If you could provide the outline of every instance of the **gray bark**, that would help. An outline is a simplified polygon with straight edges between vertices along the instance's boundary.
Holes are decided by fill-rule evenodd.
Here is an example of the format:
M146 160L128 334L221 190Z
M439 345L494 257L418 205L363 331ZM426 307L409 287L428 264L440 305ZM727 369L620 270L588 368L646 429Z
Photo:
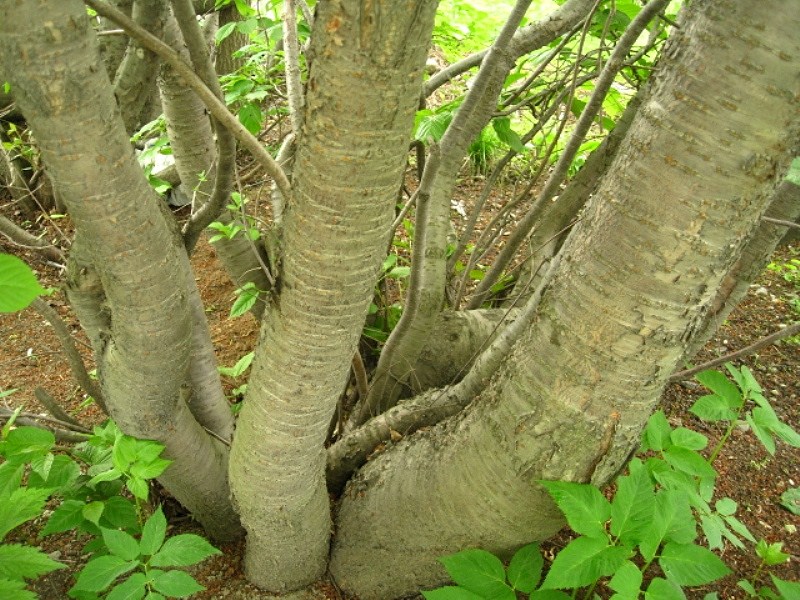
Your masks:
M83 4L77 0L47 3L48 27L40 26L41 3L33 0L2 4L0 11L0 71L11 73L16 98L33 131L52 178L83 238L85 257L96 272L106 297L108 326L92 335L102 377L102 389L109 411L125 434L165 443L167 456L174 461L160 479L164 484L216 538L227 539L238 535L238 520L230 504L225 467L226 449L197 424L185 404L183 393L191 346L191 319L182 283L185 276L180 258L183 247L171 232L156 197L138 166L106 76Z
M562 268L545 294L537 318L485 390L461 416L400 442L369 463L347 487L339 510L331 570L341 587L363 599L396 597L447 579L436 557L467 547L481 547L505 555L526 542L544 539L562 527L561 516L537 481L542 479L605 482L623 465L665 384L700 325L726 272L738 257L767 206L772 186L788 161L788 138L800 128L795 107L796 65L800 58L799 13L778 2L717 1L693 2L690 11L666 52L651 97L639 111L626 143L562 251Z
M293 200L288 203L283 221L283 260L280 292L265 318L232 450L230 477L236 503L249 536L245 565L249 580L274 592L301 587L323 574L327 565L330 524L323 444L358 341L384 255L398 184L401 179L437 2L433 0L344 0L318 4L302 131L295 156Z

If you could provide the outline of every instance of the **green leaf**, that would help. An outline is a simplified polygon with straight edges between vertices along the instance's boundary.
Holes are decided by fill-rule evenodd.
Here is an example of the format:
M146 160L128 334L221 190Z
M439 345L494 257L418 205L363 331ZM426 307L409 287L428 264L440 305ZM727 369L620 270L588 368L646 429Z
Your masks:
M642 582L642 574L639 568L633 563L629 561L625 561L619 568L607 585L613 590L624 597L637 598Z
M237 115L240 121L251 134L257 135L260 131L263 120L262 112L260 108L257 104L251 102L242 106L239 110Z
M546 589L551 588L566 589L586 586L596 582L599 578L613 574L628 558L630 553L627 548L616 546L609 546L609 541L597 538L579 537L568 544L556 557L544 582L541 587Z
M492 120L492 125L496 133L499 140L510 147L515 152L519 154L524 154L526 150L519 136L511 127L511 119L508 117L499 117Z
M139 556L139 543L130 535L125 532L101 527L101 531L104 542L110 553L119 557L126 561L131 561L135 559Z
M645 594L645 600L686 600L686 597L680 587L674 583L661 578L654 578L651 582Z
M791 582L783 580L771 574L770 576L775 587L785 600L795 600L800 598L800 583L796 582Z
M397 266L394 267L386 273L386 276L390 278L399 279L406 278L410 276L411 270L411 266Z
M723 543L722 539L725 526L722 518L714 514L709 515L700 515L700 521L701 527L706 538L708 547L712 549L720 549L723 547Z
M0 596L5 600L37 600L37 595L32 592L25 590L25 582L0 578Z
M781 505L795 515L800 515L800 487L794 487L786 490L781 496Z
M730 421L737 418L737 411L730 407L728 402L723 398L717 395L706 395L699 398L692 406L689 411L702 420L710 422L721 421Z
M206 540L198 535L190 534L183 534L168 538L157 553L153 555L149 565L157 567L176 567L193 565L215 554L220 554L219 550L214 547Z
M723 518L728 526L737 534L754 543L757 541L755 539L749 530L746 525L733 516L724 516Z
M701 434L690 429L681 427L682 428L675 429L671 434L671 440L674 445L697 451L704 449L708 443L708 438Z
M155 554L161 547L164 541L167 527L167 522L160 505L153 514L146 521L142 529L142 533L139 544L141 555L148 556Z
M670 436L672 430L666 417L662 410L654 412L649 419L643 434L644 450L650 449L656 451L662 451L671 445Z
M42 536L67 531L78 527L84 521L83 510L86 505L85 502L78 500L66 500L52 513L41 533Z
M790 558L789 554L782 552L783 542L777 542L770 544L763 539L760 539L756 546L756 553L764 562L768 566L772 566L786 562Z
M641 554L647 561L651 561L655 556L660 545L667 540L680 543L692 543L697 535L694 517L686 494L682 491L663 489L655 496L655 505L653 517L640 545Z
M56 490L64 490L70 486L77 480L81 473L79 465L67 455L55 455L45 476L36 472L29 473L28 483L29 487Z
M55 444L55 437L51 432L39 428L24 426L26 427L19 427L10 431L5 442L4 453L9 460L18 459L20 460L31 461L35 458L44 456L49 453Z
M252 308L258 299L259 291L253 284L247 284L244 286L236 290L237 297L232 306L230 311L229 318L235 318L244 314Z
M540 481L539 483L544 486L564 514L570 527L577 533L590 537L606 537L605 523L611 518L611 504L596 487L588 484L554 481Z
M130 571L138 566L138 562L134 561L126 561L114 555L107 555L93 559L86 564L79 574L75 585L72 589L80 591L99 592L105 589L121 575Z
M231 34L236 26L237 22L236 20L224 24L219 27L215 35L215 43L218 45Z
M16 489L20 487L21 481L26 469L25 462L16 463L14 462L4 462L0 467L0 498L10 494Z
M49 490L19 488L8 494L4 494L0 499L0 541L4 538L11 530L25 522L39 516L49 495Z
M111 589L105 600L141 600L147 592L146 585L149 579L144 573L138 572L133 574L124 581Z
M476 594L464 588L457 586L445 586L434 590L426 591L422 591L422 595L428 600L484 600L482 596Z
M507 599L514 600L515 595L505 582L506 578L504 567L500 559L488 552L480 549L469 549L439 559L452 578L454 582L468 590L485 598Z
M196 582L192 576L185 572L176 570L165 571L154 570L150 572L153 579L152 584L156 590L167 596L181 598L190 596L206 588Z
M744 590L751 596L757 596L757 592L753 585L749 581L745 580L741 580L737 582L737 586Z
M523 593L530 594L535 588L540 580L544 561L538 544L533 543L522 547L515 553L510 562L508 567L507 574L508 581L514 589Z
M10 313L24 309L37 297L48 292L39 284L32 270L21 260L15 256L7 254L0 254L0 313Z
M750 426L752 431L770 455L774 455L776 448L775 443L768 429L764 427L756 421L754 412L762 407L758 407L745 416L747 422Z
M644 468L635 473L617 479L617 491L611 505L611 533L624 542L633 545L638 544L649 527L653 515L655 495L649 475Z
M131 475L131 478L126 481L126 486L134 496L142 500L146 501L149 494L149 487L146 480Z
M66 566L52 559L46 554L36 548L19 544L0 544L0 577L13 580L21 580L25 578L32 579L55 570L66 568Z
M721 372L714 370L708 370L698 373L695 377L700 383L725 400L730 408L738 409L743 403L743 399L738 387L733 383Z
M778 421L771 426L773 432L786 443L794 447L800 447L800 435L793 429L785 423Z
M82 514L85 519L96 525L98 525L105 507L104 503L101 501L94 501L85 505L82 510Z
M693 476L704 478L714 478L717 474L711 465L709 465L703 457L694 451L689 449L677 446L673 446L664 452L664 458L673 468Z
M161 475L169 466L173 462L167 459L157 458L149 462L138 462L131 465L130 472L133 477L145 480L153 479Z
M138 531L140 529L137 512L133 502L124 497L119 496L115 496L104 500L103 520L115 528Z
M732 499L728 497L721 498L715 503L715 507L718 513L724 516L729 516L735 514L738 506L736 502Z
M719 558L708 549L692 544L667 543L663 548L659 561L661 568L669 579L682 586L690 586L703 585L721 578L732 572Z
M787 173L785 179L797 186L800 186L800 157L796 157L791 162Z

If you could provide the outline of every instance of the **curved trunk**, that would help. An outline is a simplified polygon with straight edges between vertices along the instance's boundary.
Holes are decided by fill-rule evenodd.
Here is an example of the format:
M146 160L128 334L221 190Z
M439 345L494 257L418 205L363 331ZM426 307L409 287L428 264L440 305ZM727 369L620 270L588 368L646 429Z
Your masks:
M327 565L330 524L323 444L360 335L384 255L399 182L401 178L437 2L433 0L346 0L317 4L303 133L298 143L294 169L295 190L284 216L283 261L279 295L265 318L233 444L230 477L235 500L249 535L245 565L248 578L258 585L277 591L301 587L323 574Z
M562 518L537 481L543 479L605 482L623 466L674 367L704 318L723 276L735 261L767 205L770 191L789 158L787 137L798 133L795 66L800 58L800 13L787 11L781 1L695 1L664 56L651 96L640 110L619 155L563 249L562 267L543 299L537 318L481 396L460 416L402 441L371 461L347 487L339 512L331 569L340 586L363 599L396 597L447 579L435 557L477 545L504 555L530 540L542 540L561 528Z
M83 4L77 0L48 3L48 26L42 27L39 20L41 3L34 0L5 3L0 14L0 70L11 74L17 100L34 133L53 180L83 238L83 255L96 271L105 294L108 318L95 319L93 340L102 378L102 388L109 411L126 434L165 443L167 456L174 461L160 480L214 536L223 539L237 535L238 520L230 504L225 468L226 448L206 433L192 417L183 399L191 345L191 318L182 284L186 275L179 254L184 251L161 211L160 201L146 181L136 161L99 56ZM90 299L87 312L103 315ZM97 299L97 286L87 280L89 290Z

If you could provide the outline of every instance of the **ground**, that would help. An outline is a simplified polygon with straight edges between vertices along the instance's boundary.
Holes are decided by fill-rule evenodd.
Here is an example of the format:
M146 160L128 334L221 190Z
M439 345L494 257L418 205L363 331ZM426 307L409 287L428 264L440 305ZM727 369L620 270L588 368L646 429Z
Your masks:
M792 560L772 571L784 580L800 580L800 519L781 506L781 494L789 488L800 486L800 450L779 443L776 455L771 458L746 427L737 427L715 466L720 473L718 492L737 501L740 516L756 537L772 542L782 541ZM28 412L39 413L43 411L32 392L39 385L86 424L98 423L102 416L95 406L87 404L72 379L51 327L31 308L20 313L0 316L0 391L16 387L18 391L5 400L10 407L23 405ZM781 273L767 270L697 359L699 363L746 346L800 318L799 285L785 280ZM218 266L211 247L203 240L193 260L221 366L231 366L254 347L258 326L250 314L232 320L228 318L234 287ZM752 368L781 419L800 430L800 339L772 344L738 362ZM205 562L193 571L207 590L194 597L200 599L232 598L241 600L268 597L245 582L241 567L242 543L222 545L223 554ZM12 538L34 544L71 566L69 571L53 573L33 585L42 599L66 598L66 590L71 585L70 574L86 559L81 554L82 542L67 534L39 539L36 534L44 518L13 531ZM711 438L711 448L722 430L702 424L686 411L695 398L703 393L695 383L685 382L668 387L662 403L672 423L697 429ZM759 564L753 552L745 553L728 546L722 556L735 573L712 586L690 592L690 598L701 598L709 591L717 591L720 598L745 598L735 581L753 576ZM45 285L57 285L59 271L35 254L23 251L0 239L0 251L18 254L29 262ZM86 360L90 360L84 337L59 290L47 299L70 327ZM172 532L201 532L193 522L168 500ZM800 245L780 247L774 259L778 264L800 256ZM333 585L323 584L316 591L316 596L334 598L341 596ZM228 394L245 380L225 380ZM551 554L555 546L551 543L544 547ZM69 230L68 220L58 224Z

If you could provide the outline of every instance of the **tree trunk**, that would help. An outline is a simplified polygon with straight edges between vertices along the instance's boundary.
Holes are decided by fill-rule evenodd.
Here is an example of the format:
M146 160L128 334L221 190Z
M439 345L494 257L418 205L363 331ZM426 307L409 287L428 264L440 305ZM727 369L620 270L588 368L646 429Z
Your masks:
M604 483L623 466L670 375L701 324L722 279L739 254L768 203L770 191L788 163L788 137L798 133L796 64L800 58L800 14L777 0L754 3L737 0L695 1L665 53L652 94L638 113L625 144L588 207L586 215L564 244L561 270L544 296L537 319L481 395L462 415L402 441L369 463L346 489L338 515L331 570L341 587L363 599L397 597L447 579L436 557L476 545L504 555L527 542L548 538L564 524L557 510L537 481L551 479Z
M125 433L165 443L167 456L174 461L160 480L216 538L225 539L238 535L238 520L229 502L225 446L207 434L193 418L184 400L191 345L191 317L183 285L186 275L181 257L184 248L172 231L135 158L82 3L77 0L50 2L26 0L3 4L0 13L0 71L10 73L17 101L32 129L53 180L83 238L83 258L96 271L99 281L85 283L92 296L86 309L95 314L96 331L90 332L98 361L103 393L110 412ZM98 310L99 286L105 291L106 310ZM39 22L43 10L47 11L46 27Z
M284 215L283 261L279 295L265 318L233 446L230 475L234 496L249 537L245 565L249 580L274 592L301 587L325 573L330 532L329 502L325 484L325 438L353 357L385 252L388 230L392 221L397 187L401 179L437 2L433 0L344 0L318 4L303 126L295 159L293 196Z

